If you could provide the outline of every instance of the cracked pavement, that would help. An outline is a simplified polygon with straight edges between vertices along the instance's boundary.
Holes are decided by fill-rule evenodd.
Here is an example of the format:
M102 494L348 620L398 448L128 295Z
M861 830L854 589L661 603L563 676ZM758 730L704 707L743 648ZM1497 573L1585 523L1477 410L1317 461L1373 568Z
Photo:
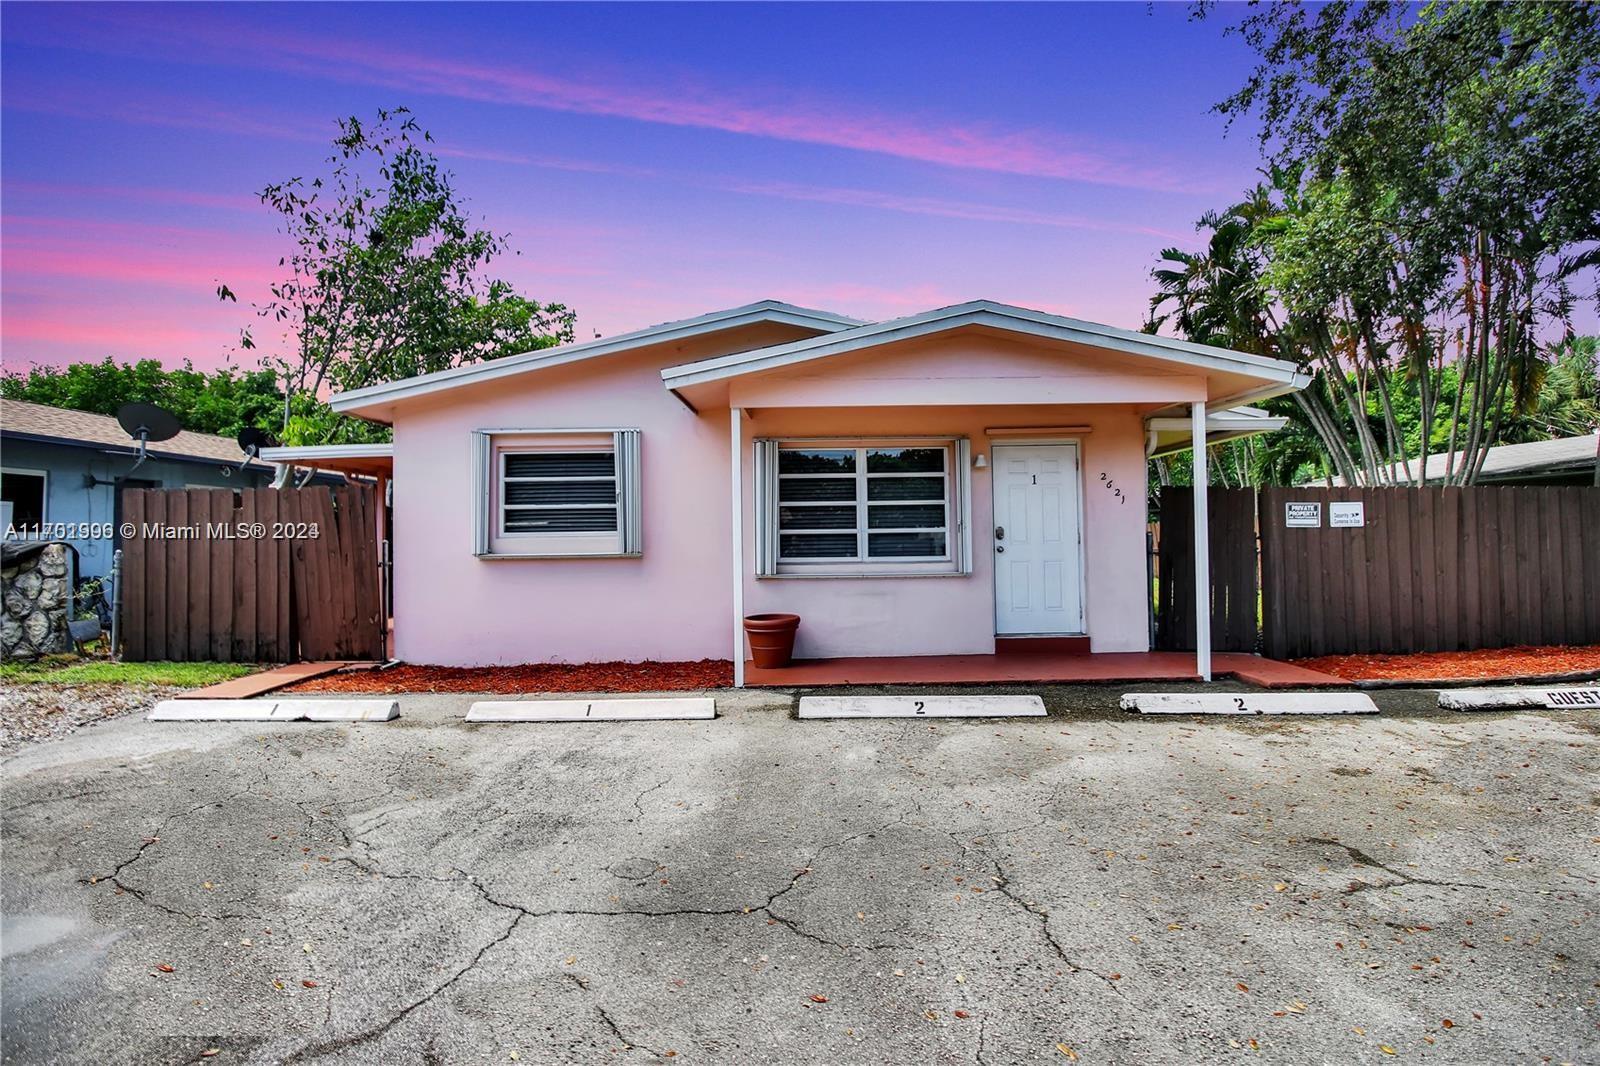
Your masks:
M1113 712L1118 688L1030 686L1047 694L1048 719L798 722L785 692L720 693L717 721L465 725L466 696L402 696L402 719L383 725L113 722L22 751L3 764L4 923L0 1047L5 1062L985 1063L1088 1062L1600 1061L1600 712L1427 715L1414 694L1381 694L1385 717L1355 719L1145 720Z

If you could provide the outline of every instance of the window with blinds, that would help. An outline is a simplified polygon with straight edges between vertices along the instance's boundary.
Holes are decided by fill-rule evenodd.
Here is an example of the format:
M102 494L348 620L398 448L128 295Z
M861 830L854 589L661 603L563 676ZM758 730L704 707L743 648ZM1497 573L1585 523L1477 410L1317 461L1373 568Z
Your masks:
M960 517L966 490L964 439L927 441L757 441L758 481L758 573L765 576L894 573L964 573L970 570Z
M618 525L619 494L616 473L616 457L613 451L531 452L500 452L499 534L616 532Z
M480 495L483 502L476 554L503 557L605 555L636 555L641 553L639 434L636 430L549 433L520 431L479 432Z

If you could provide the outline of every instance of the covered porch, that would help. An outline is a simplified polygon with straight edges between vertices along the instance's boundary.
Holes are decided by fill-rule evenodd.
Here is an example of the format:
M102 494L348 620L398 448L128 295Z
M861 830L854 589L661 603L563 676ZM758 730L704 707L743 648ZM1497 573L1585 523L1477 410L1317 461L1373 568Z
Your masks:
M1274 421L1230 409L1298 386L1295 369L1282 363L980 303L904 320L876 337L863 330L665 369L661 376L685 406L709 420L727 411L730 461L733 618L735 685L793 685L1210 679L1237 666L1269 679L1280 676L1258 660L1217 667L1203 625L1194 654L1150 652L1148 562L1145 548L1147 456L1200 440L1275 428ZM744 617L775 612L801 616L795 662L779 671L746 663ZM1193 449L1197 596L1208 600L1206 449ZM895 511L882 476L921 480L933 489ZM893 558L894 537L926 546L927 562Z

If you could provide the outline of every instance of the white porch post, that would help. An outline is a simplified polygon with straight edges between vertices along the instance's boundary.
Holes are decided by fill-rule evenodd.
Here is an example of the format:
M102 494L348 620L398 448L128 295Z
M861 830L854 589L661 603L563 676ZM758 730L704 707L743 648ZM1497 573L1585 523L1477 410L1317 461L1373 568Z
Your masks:
M743 688L745 676L743 619L744 615L743 508L742 473L742 408L730 405L731 508L732 550L733 656L734 688Z
M1212 681L1212 654L1211 645L1208 493L1208 463L1206 441L1206 404L1202 401L1191 404L1193 506L1196 642L1197 672L1203 681Z

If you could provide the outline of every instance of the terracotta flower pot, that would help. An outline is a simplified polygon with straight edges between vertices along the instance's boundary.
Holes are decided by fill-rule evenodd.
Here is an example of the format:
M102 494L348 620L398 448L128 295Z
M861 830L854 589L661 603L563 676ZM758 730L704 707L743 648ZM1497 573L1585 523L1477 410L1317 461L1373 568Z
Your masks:
M753 661L758 668L768 669L785 667L791 662L796 633L801 620L796 614L772 613L745 616L744 625Z

